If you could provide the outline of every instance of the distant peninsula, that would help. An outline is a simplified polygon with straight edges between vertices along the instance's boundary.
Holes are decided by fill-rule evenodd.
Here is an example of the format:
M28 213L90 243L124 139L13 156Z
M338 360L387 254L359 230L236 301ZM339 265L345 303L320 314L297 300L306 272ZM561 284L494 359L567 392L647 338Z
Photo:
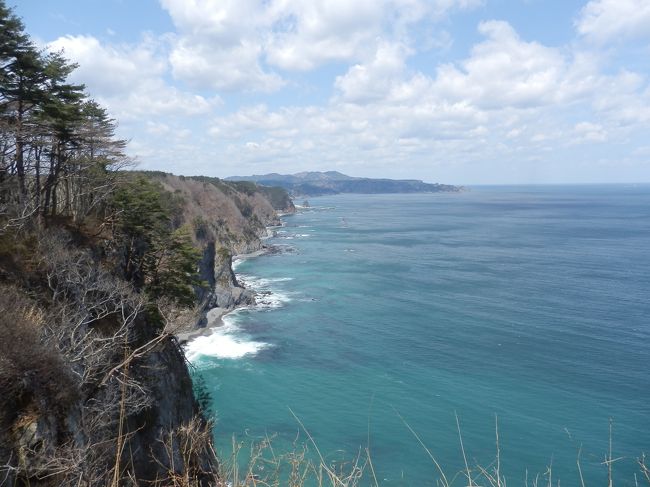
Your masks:
M420 180L401 180L352 177L336 171L328 171L326 172L302 172L290 175L285 175L273 173L263 175L241 176L233 176L225 179L231 181L250 181L261 185L281 187L287 190L292 197L329 195L343 193L375 194L390 193L423 193L446 192L460 192L463 187L436 183L426 183Z

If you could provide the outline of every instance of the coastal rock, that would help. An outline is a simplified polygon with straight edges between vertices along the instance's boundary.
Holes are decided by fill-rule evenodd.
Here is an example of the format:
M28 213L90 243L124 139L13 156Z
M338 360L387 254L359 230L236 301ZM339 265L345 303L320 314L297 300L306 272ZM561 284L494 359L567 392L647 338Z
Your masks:
M140 474L140 478L151 479L161 476L161 463L166 466L167 473L171 471L180 476L189 466L184 464L182 437L175 433L189 425L198 413L198 406L194 398L191 379L186 365L184 356L175 340L169 340L158 350L147 356L145 367L149 370L165 371L163 373L142 375L141 380L150 390L151 405L140 414L130 419L129 430L135 432L132 442L132 454ZM207 454L195 456L192 460L199 463L193 467L198 471L208 473L216 470L213 457ZM169 446L165 446L161 440L166 440ZM204 480L208 486L208 475Z
M88 323L51 322L59 334L51 337L37 316L48 316L42 303L32 301L26 293L18 289L2 287L0 295L5 310L11 302L17 311L0 316L0 343L9 344L8 338L17 339L23 348L5 348L0 360L0 465L0 485L28 485L35 487L108 485L118 457L123 469L144 485L175 475L193 477L196 485L208 485L217 470L216 461L211 453L211 433L193 393L193 386L183 353L174 337L159 334L159 325L144 312L133 314L126 323L116 314ZM69 338L73 332L75 342L81 342L93 350L79 359L73 348L50 347L46 337L62 346L74 347ZM67 295L60 304L69 312L75 309L85 312L73 295ZM107 302L113 287L94 288L98 302ZM184 438L188 433L204 441L189 453ZM75 283L83 290L97 282L86 276ZM74 281L66 271L60 271L66 283ZM128 336L119 333L127 325L131 332ZM120 302L130 311L128 298ZM95 341L100 327L103 339ZM75 262L84 257L77 252ZM93 302L85 301L85 306L94 306ZM128 353L128 366L123 364ZM66 248L54 251L71 252ZM128 338L128 348L122 348Z
M246 306L255 304L255 297L253 292L244 288L238 281L232 268L232 256L229 250L223 247L216 252L214 266L214 274L215 284L212 298L209 303L210 307L218 307L228 309L233 309L240 306Z
M214 307L223 310L221 314L241 306L249 306L255 304L255 293L244 288L237 280L232 268L232 257L236 255L249 255L267 251L263 240L274 235L273 228L283 225L280 216L295 213L296 209L286 190L278 187L268 187L249 182L231 182L209 177L185 177L157 172L144 172L147 176L157 181L180 201L182 210L177 216L176 226L189 226L195 245L203 252L198 271L200 279L204 284L195 288L202 315L194 324L188 323L173 330L180 335L185 336L209 325L207 314Z

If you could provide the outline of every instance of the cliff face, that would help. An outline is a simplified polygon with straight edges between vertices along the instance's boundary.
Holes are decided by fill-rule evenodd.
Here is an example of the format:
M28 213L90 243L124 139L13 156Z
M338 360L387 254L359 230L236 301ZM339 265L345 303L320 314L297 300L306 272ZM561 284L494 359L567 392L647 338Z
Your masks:
M170 470L176 476L182 477L186 473L195 477L195 485L212 485L217 467L216 460L209 450L212 444L212 432L210 426L200 412L199 407L194 397L193 384L189 374L183 353L174 339L170 338L156 350L147 355L141 366L141 380L149 388L150 407L130 419L126 429L134 434L130 441L129 458L124 461L131 461L131 456L140 479L153 479L161 477L161 465L165 465L168 477ZM189 451L187 447L187 439L192 442Z
M204 258L201 263L200 272L205 281L209 284L207 288L198 290L201 300L204 315L212 308L221 308L225 310L230 310L240 306L251 305L255 303L255 297L253 292L243 287L237 280L232 267L232 256L230 250L222 246L215 250L218 244L212 240L205 244L204 253ZM206 324L205 318L200 323L200 325Z
M107 485L116 465L143 484L182 475L192 468L198 486L212 478L218 467L208 448L212 438L206 436L204 445L196 445L190 455L183 455L183 430L195 428L197 432L210 429L200 414L192 390L192 383L182 353L171 339L166 339L131 368L131 381L137 381L140 388L142 408L133 413L126 411L122 420L123 443L119 444L114 440L120 435L120 415L103 391L96 395L86 392L81 384L73 384L79 395L77 400L63 407L52 402L53 397L35 394L33 398L15 410L16 417L0 434L0 456L13 468L1 475L7 475L7 485L51 486L56 485ZM91 406L95 402L108 409L102 415ZM23 372L26 377L34 371L27 367ZM123 451L118 455L118 447Z
M295 213L295 207L285 190L260 186L253 183L237 183L224 181L216 178L198 177L181 177L167 174L149 173L147 175L162 183L163 187L182 199L182 214L179 218L179 225L187 225L192 228L197 243L203 245L213 241L217 248L227 248L233 255L253 252L262 249L262 238L267 236L267 227L281 224L278 213Z
M198 325L203 327L207 322L205 316L208 310L216 308L227 310L255 303L255 295L238 282L232 269L232 259L233 255L250 253L264 249L263 239L269 235L268 227L280 225L279 214L294 213L295 208L287 192L281 188L260 186L250 182L232 182L206 177L183 177L159 173L148 173L147 175L160 182L165 189L182 200L182 211L177 224L189 226L196 244L201 250L203 256L200 263L199 272L201 279L207 283L207 287L197 290L203 312L203 318Z
M0 484L22 486L172 485L177 477L191 478L191 485L207 485L216 477L216 461L211 453L211 427L202 416L192 389L192 383L182 351L173 337L159 332L165 322L177 320L177 310L158 306L156 310L126 282L102 267L102 262L92 250L81 247L67 231L48 230L36 233L29 249L29 260L17 263L15 268L0 265L0 405Z
M0 485L35 486L156 485L216 485L217 463L213 453L211 425L203 416L193 390L192 381L178 340L162 330L196 327L198 316L174 301L154 299L114 269L109 237L99 236L103 227L92 226L86 231L61 221L49 227L27 227L20 233L0 233L0 459ZM198 267L205 285L195 288L204 316L212 308L230 309L255 302L253 293L241 287L232 269L232 255L262 249L268 226L280 223L276 212L292 212L294 208L284 191L226 183L209 178L197 179L157 174L148 176L162 184L164 195L175 201L171 225L176 229L185 228L193 246L203 251Z

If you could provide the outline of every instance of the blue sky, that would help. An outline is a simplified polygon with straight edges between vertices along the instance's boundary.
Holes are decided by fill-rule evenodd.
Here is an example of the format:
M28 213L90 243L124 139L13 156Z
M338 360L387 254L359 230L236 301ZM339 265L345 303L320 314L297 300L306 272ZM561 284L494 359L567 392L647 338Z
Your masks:
M312 170L337 170L356 176L407 178L462 184L650 182L650 0L48 0L8 0L39 45L61 51L80 66L73 75L120 122L119 135L130 140L129 151L140 167L190 175L224 176Z

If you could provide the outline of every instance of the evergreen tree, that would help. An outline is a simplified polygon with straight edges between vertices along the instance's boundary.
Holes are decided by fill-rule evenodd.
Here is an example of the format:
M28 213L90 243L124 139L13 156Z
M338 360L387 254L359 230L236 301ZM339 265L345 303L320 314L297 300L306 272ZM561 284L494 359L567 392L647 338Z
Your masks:
M139 176L126 182L116 191L113 202L118 219L113 241L123 275L137 287L155 299L165 297L185 306L191 305L195 300L194 286L202 285L197 274L198 262L201 256L192 243L190 231L184 227L173 229L173 217L179 206L178 201L158 184Z
M154 259L150 278L146 287L148 293L154 298L166 297L175 301L182 306L192 306L196 299L194 287L202 285L197 274L197 265L201 255L192 242L190 230L186 227L182 227L164 236L163 245L154 250Z
M5 138L12 146L6 151L14 157L4 157L2 171L18 177L19 197L22 203L27 197L27 184L26 175L28 171L25 160L26 138L31 127L28 118L31 112L45 101L44 81L46 76L43 58L29 39L22 31L22 24L4 5L0 5L0 39L6 43L0 51L0 107L2 114L3 128L10 136Z
M115 123L98 103L87 99L83 85L68 82L76 65L68 62L60 53L40 53L25 33L23 23L0 1L0 214L19 221L32 214L40 213L42 221L57 215L81 224L92 211L99 215L101 205L114 189L116 183L115 172L129 163L123 152L127 142L115 138Z

